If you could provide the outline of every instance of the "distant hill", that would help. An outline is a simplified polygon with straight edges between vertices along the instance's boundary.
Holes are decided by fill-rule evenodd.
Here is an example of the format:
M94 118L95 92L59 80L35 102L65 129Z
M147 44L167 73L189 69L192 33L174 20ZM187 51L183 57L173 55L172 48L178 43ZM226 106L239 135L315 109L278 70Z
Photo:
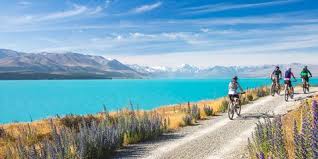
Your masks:
M176 68L164 67L154 67L135 65L128 65L132 68L139 72L140 72L149 77L156 78L228 78L236 75L247 78L250 77L269 77L270 73L274 70L275 66L273 65L249 66L217 66L202 68L186 64ZM287 68L291 67L296 76L300 76L299 75L304 65L305 64L295 63L280 65L282 71L284 72ZM313 74L316 78L318 74L318 65L308 65L309 68Z
M0 49L0 79L88 79L93 79L100 78L104 79L113 78L141 78L142 75L138 72L125 65L114 59L110 60L100 56L85 55L77 53L49 53L45 52L41 53L27 53L19 52L11 50L4 49Z

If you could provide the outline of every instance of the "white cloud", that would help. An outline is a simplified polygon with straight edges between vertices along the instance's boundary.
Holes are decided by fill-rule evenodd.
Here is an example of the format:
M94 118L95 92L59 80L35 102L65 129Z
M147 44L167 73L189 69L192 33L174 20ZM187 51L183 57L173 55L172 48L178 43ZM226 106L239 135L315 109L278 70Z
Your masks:
M19 0L18 5L26 6L31 5L31 2L27 1L20 1Z
M259 3L240 4L223 4L225 3L219 4L215 4L202 6L196 7L185 8L186 12L187 13L196 14L201 13L205 13L218 12L223 11L236 9L251 8L263 7L270 6L286 4L296 2L300 0L280 0L278 1L274 1Z
M42 20L47 20L58 19L70 17L76 16L84 13L89 9L85 6L79 5L75 5L74 4L73 9L66 11L53 13L43 16L39 18L40 22Z
M155 9L161 6L162 4L162 2L155 2L157 3L143 5L138 7L132 10L134 11L131 12L136 13L142 13L150 11Z
M89 14L93 14L91 15L97 14L103 11L103 8L101 6L97 6L94 11L93 9Z
M99 13L104 9L100 6L95 7L97 8L90 8L86 6L82 5L73 4L72 8L68 10L63 11L59 11L51 13L47 13L31 15L26 13L22 16L0 16L0 20L2 21L2 25L0 27L3 26L5 27L8 26L8 28L13 28L17 26L23 26L24 24L35 23L46 21L52 21L57 20L64 19L81 16L84 17L88 17Z

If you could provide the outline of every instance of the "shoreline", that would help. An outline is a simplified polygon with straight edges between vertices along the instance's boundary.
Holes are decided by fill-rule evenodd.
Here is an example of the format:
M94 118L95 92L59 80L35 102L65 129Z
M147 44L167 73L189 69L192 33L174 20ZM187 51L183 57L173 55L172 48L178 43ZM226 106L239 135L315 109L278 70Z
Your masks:
M143 111L148 112L155 111L163 109L168 109L173 107L184 106L188 105L189 103L192 105L199 105L213 103L221 100L225 100L227 97L227 95L223 96L209 99L204 99L196 101L189 101L181 103L176 103L172 104L155 106L155 107L151 109L147 109L137 108L134 104L131 108L131 106L126 106L119 109L117 110L126 110ZM103 111L99 111L94 113L74 114L70 113L66 114L57 114L53 116L47 116L40 119L38 119L30 121L14 121L6 123L1 123L0 121L0 126L3 126L13 124L27 124L35 122L40 122L43 120L47 120L54 119L58 117L62 118L68 116L72 115L73 116L81 116L98 115L102 113L103 113ZM267 84L267 86L265 85L266 86L261 86L253 88L249 88L245 90L247 91L261 88L269 87ZM118 111L109 111L109 113L115 113ZM103 80L101 79L95 79L98 80ZM47 81L52 81L50 80L49 80ZM61 81L59 80L58 80L56 81ZM107 106L106 109L107 111Z

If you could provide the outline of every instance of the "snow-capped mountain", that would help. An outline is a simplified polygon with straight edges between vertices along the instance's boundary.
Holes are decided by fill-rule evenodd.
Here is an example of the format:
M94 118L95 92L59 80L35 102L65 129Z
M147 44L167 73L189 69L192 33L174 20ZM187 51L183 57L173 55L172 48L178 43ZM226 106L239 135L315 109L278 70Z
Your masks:
M215 66L204 68L199 67L187 64L182 65L174 68L168 67L154 67L135 65L128 65L137 71L142 73L148 77L155 78L226 78L231 77L235 75L242 77L268 77L274 69L276 67L273 65L249 66ZM295 63L290 64L280 65L282 71L284 72L287 68L291 67L293 70L296 76L300 73L304 65L305 64ZM315 76L318 74L318 65L308 65L309 68Z

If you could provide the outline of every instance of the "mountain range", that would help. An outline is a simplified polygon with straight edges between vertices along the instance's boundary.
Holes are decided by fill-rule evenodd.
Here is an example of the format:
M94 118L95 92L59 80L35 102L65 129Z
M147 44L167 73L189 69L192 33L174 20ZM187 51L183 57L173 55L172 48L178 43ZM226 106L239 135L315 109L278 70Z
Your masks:
M114 59L107 59L101 56L84 55L77 53L49 53L45 52L39 53L27 53L19 52L11 50L4 49L0 49L0 79L76 79L81 78L85 79L108 78L140 78L143 76L138 72Z
M188 64L184 64L179 67L174 68L168 67L154 67L135 65L128 65L133 69L146 75L149 77L158 78L227 78L232 77L236 75L240 77L249 78L249 77L266 78L270 76L276 65L271 65L249 66L218 66L206 67L202 68ZM295 76L299 76L301 71L305 64L297 63L292 63L290 64L285 64L279 65L283 73L290 67L295 74ZM314 76L318 74L318 65L308 65L308 67L311 71Z
M203 68L187 64L184 64L178 67L168 67L156 66L158 67L142 66L137 64L129 65L124 64L115 59L108 59L101 56L86 55L82 54L69 52L67 53L50 53L46 52L38 53L26 53L5 49L0 49L0 79L100 79L123 78L228 78L237 75L241 77L269 77L269 74L274 70L274 65L246 66L219 66L205 67ZM298 75L304 65L299 63L288 64L280 65L281 70L285 70L289 67L293 68L296 75ZM318 74L318 65L307 65L315 76Z

